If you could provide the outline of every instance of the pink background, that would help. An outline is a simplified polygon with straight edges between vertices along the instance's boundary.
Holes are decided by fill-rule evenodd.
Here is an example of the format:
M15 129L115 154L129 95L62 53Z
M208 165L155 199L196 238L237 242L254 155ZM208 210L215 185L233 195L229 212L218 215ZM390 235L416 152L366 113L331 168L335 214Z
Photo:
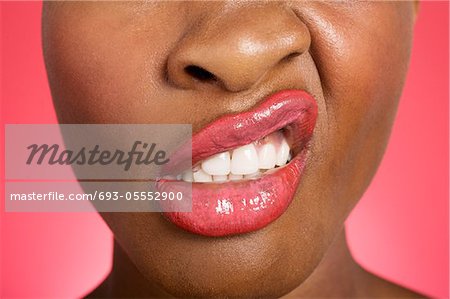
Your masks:
M377 176L368 191L347 222L348 236L354 257L367 269L398 283L433 297L448 298L448 240L448 147L449 143L448 118L448 65L448 2L426 2L421 5L416 31L411 67L389 148ZM4 213L2 201L1 224L1 297L80 297L97 284L108 272L111 266L112 236L97 214L68 214ZM1 3L1 71L1 109L2 123L56 123L50 97L42 57L40 35L40 3ZM4 163L3 147L1 151L2 171ZM0 133L3 141L3 128Z

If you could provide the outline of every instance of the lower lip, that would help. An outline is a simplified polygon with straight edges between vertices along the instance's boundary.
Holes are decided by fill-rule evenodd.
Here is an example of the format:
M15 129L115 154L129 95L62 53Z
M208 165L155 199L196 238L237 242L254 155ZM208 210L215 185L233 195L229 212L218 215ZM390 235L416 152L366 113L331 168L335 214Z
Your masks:
M192 183L192 207L192 212L167 212L163 214L171 222L187 231L201 235L213 237L226 236L247 233L261 229L277 219L286 211L294 196L302 175L306 159L306 148L286 165L271 173L267 173L260 178L247 180L218 183ZM166 185L162 180L158 190L169 191L173 189L181 190L191 185L190 183L178 181Z

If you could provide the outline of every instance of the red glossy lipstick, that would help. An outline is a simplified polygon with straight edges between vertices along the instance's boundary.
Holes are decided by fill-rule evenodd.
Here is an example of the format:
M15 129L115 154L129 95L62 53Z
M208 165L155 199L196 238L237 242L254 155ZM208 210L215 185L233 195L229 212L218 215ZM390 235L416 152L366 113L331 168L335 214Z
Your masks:
M165 217L174 224L190 232L207 236L224 236L245 233L261 229L281 216L292 200L299 184L306 161L307 153L307 145L312 136L317 116L317 106L313 97L303 90L285 90L271 95L260 104L252 109L241 113L226 115L209 124L192 137L192 166L197 163L217 153L223 152L258 140L282 128L290 145L293 156L291 161L285 166L268 171L261 178L219 183L192 183L192 212L164 212ZM160 180L157 186L160 191L171 191L185 187L191 183L181 181L171 181L168 185L166 180Z

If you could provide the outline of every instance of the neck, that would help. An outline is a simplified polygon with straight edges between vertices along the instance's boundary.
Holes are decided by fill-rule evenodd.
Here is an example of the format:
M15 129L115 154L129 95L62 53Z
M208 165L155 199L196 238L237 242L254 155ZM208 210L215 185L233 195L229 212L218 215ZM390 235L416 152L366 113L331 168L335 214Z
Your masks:
M171 296L167 293L166 293L155 284L145 278L139 271L119 244L114 239L113 267L109 275L100 286L87 296L87 298L170 298Z
M350 254L346 241L344 229L342 230L328 250L326 255L318 266L305 282L284 297L284 299L293 298L348 297L356 297L363 294L360 289L364 284L363 281L366 276L363 270L355 263ZM144 298L168 298L170 295L161 290L157 285L145 279L115 240L114 247L113 268L110 274L107 278L95 291L88 295L88 297L112 297L119 298L123 297Z
M341 298L352 298L364 296L364 286L369 274L359 266L353 259L350 253L346 240L345 230L343 228L341 233L337 236L324 257L318 266L310 276L298 287L282 298L284 299L293 298L324 298L328 297Z

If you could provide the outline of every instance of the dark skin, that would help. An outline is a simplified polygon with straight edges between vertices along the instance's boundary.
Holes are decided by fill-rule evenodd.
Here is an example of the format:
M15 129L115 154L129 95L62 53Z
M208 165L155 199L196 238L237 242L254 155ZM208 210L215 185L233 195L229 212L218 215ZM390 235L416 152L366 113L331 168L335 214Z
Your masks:
M190 123L195 132L221 115L244 111L254 106L273 92L289 88L304 89L314 96L320 110L305 172L293 202L281 217L263 229L252 233L221 238L208 238L182 231L156 213L101 213L115 235L114 271L90 296L95 297L293 297L420 297L417 294L376 277L358 266L350 256L343 231L344 221L369 184L379 164L387 144L408 66L416 9L415 2L134 2L49 2L44 4L43 23L44 52L52 94L59 121L63 123ZM185 71L187 65L195 65L214 75L214 80L201 80L199 76Z

